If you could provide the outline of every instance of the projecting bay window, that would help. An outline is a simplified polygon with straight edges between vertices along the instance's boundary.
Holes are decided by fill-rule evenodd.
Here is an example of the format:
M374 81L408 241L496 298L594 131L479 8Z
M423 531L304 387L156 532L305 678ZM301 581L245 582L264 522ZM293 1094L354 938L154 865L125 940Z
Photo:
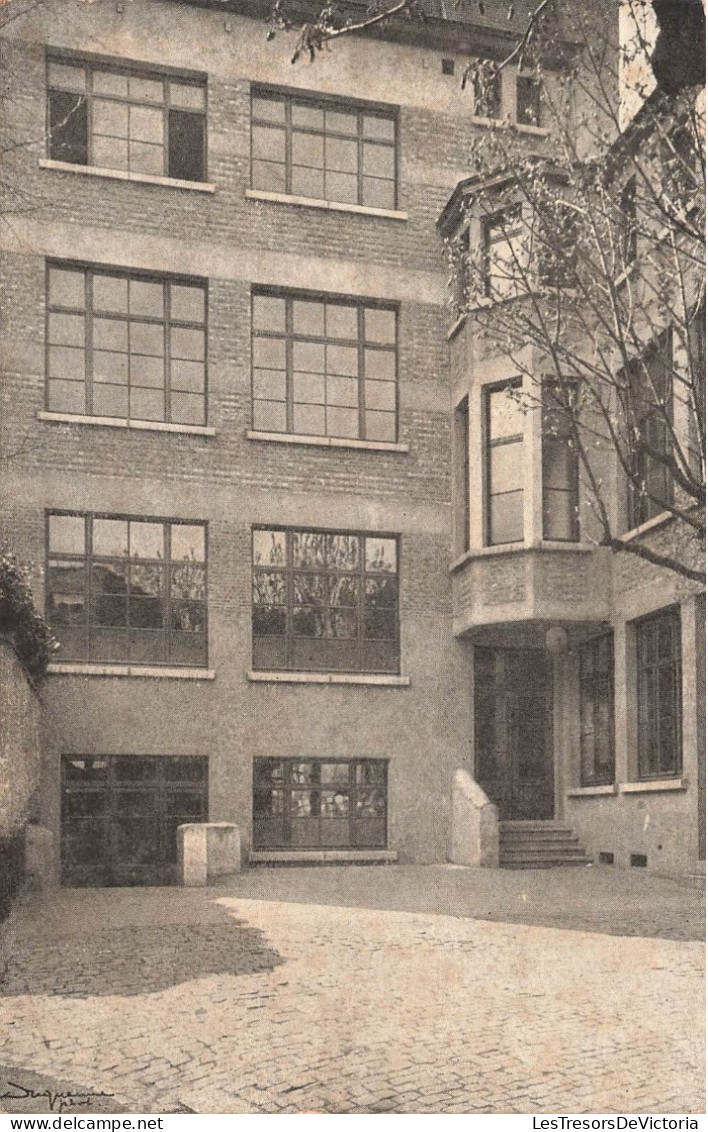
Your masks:
M390 210L397 208L397 120L395 111L364 104L302 96L265 88L254 88L252 92L251 160L252 188L313 199Z
M515 205L503 211L485 218L482 223L483 249L483 279L485 296L495 301L513 298L523 293L525 289L525 271L528 260L526 242L521 205Z
M398 673L399 667L398 588L398 546L396 537L372 534L274 529L253 529L253 666L255 670L331 672Z
M53 160L203 183L206 172L206 80L61 57L48 59L48 100L49 155Z
M52 513L48 516L47 618L61 645L59 661L205 667L207 663L206 527L202 524L129 518L113 516Z
M573 392L551 384L543 388L542 424L543 538L549 540L571 542L577 542L579 537L578 474L578 456L573 444Z
M494 545L522 542L524 538L524 486L523 449L524 413L515 392L520 392L521 384L517 382L500 388L494 388L486 392L486 545Z
M387 837L387 763L382 760L293 759L259 758L254 761L253 811L254 847L258 849L277 848L385 848Z
M681 725L682 703L682 680L680 612L678 608L671 608L638 622L636 628L638 680L638 771L640 779L673 777L681 773L682 765Z
M253 295L253 428L259 431L348 438L395 443L397 435L397 310L372 303L295 295L257 293Z
M195 280L134 274L56 263L48 266L47 343L47 407L49 411L100 417L199 425L206 423L206 284Z
M582 643L579 649L580 673L580 729L581 785L586 787L613 784L615 775L614 758L614 653L612 632Z

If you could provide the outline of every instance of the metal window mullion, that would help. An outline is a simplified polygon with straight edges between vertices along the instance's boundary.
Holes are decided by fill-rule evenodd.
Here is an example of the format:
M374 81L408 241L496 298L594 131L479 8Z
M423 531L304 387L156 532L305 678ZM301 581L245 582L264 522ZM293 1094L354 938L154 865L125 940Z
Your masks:
M359 611L357 619L357 671L364 671L365 627L366 603L366 564L365 560L366 544L366 537L358 534L359 546L359 592L358 601Z
M360 108L357 112L357 202L360 206L364 204L364 112Z
M285 332L286 394L286 432L294 434L294 315L292 298L286 296L285 303L285 313L286 317Z
M288 530L286 534L286 664L287 670L292 670L294 666L295 651L294 620L293 616L294 606L294 581L293 560L292 531Z
M366 439L366 413L365 390L365 316L363 304L357 303L357 332L358 384L359 414L359 439Z
M165 177L169 176L169 113L170 109L169 102L169 81L166 75L162 79L163 85L163 98L162 105L163 127L163 169Z
M168 280L164 279L162 283L163 289L163 319L164 349L163 376L163 407L164 419L167 423L172 421L171 356L171 288Z
M285 122L284 126L285 134L285 151L286 193L292 194L292 134L293 130L292 123L292 99L288 97L283 98L285 113Z
M85 358L85 391L87 414L93 416L93 286L93 272L89 269L84 269L84 304L85 334L84 348Z
M85 85L87 116L87 162L88 166L94 166L94 123L93 68L90 64L86 64L85 69Z

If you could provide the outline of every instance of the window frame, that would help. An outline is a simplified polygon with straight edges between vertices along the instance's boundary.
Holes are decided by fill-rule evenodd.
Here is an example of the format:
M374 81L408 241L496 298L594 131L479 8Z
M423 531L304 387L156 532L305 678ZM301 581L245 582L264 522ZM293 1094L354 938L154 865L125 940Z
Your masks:
M293 757L262 756L253 759L252 790L252 825L255 850L329 850L386 849L388 844L389 760L380 758L348 758L339 756ZM367 794L379 794L383 800L383 813L374 817L357 817L358 801ZM282 814L262 818L257 803L257 793L263 795L280 793L282 797ZM347 796L347 813L342 815L323 812L322 800L325 794ZM347 826L346 842L335 838L323 839L322 820ZM347 766L347 781L327 782L322 780L322 766ZM358 781L360 768L375 766L380 773L380 781L373 784ZM300 795L308 795L308 805L315 811L299 817L295 812L294 799ZM361 837L361 822L375 822L381 832L377 837ZM308 823L313 837L293 838L293 825L298 822ZM268 764L281 769L282 778L261 778L258 772ZM311 767L314 773L309 781L298 780L294 775L295 767ZM266 824L281 827L281 836L263 828ZM315 837L314 823L318 824Z
M580 469L578 452L570 442L571 432L552 435L547 434L547 415L548 411L547 398L550 391L560 383L554 380L543 382L541 393L541 485L542 507L542 536L545 541L573 544L580 542ZM572 454L570 461L565 467L571 471L569 485L563 487L551 486L547 481L548 477L547 473L548 443L553 441L562 443L569 448ZM561 494L568 496L571 508L570 513L572 517L570 531L568 537L561 537L547 532L547 504L552 496ZM577 390L577 384L569 382L565 385L570 399ZM556 411L563 414L562 406ZM566 422L570 430L570 421ZM561 417L561 422L568 418Z
M470 424L470 396L466 393L458 402L453 413L455 517L455 551L457 555L468 553L471 547L470 445L471 441Z
M253 287L251 291L251 423L254 431L287 436L311 436L318 438L349 440L373 443L397 443L399 436L399 366L400 304L343 295L268 287ZM325 355L328 347L357 348L357 406L333 406L328 399L328 379L338 375L328 373L324 362L323 384L325 389L323 402L298 402L295 398L295 376L294 349L297 342L321 345ZM256 403L284 404L272 398L256 397L255 380L257 368L255 361L255 342L261 339L285 342L285 429L264 428L256 423ZM357 339L326 335L326 328L322 334L296 332L294 325L294 303L307 303L356 308L357 326ZM260 297L281 300L285 302L285 331L256 329L254 314L255 300ZM394 343L379 343L366 339L365 314L366 310L377 310L393 314L395 322ZM295 409L298 404L323 405L324 431L317 433L305 432L295 427ZM328 409L357 408L358 424L356 436L330 431L327 426ZM366 374L366 349L394 356L394 380L369 378ZM366 386L369 381L394 386L394 409L367 409ZM367 436L367 412L378 412L393 416L393 436L384 438Z
M51 614L52 583L51 570L55 562L78 566L83 574L83 609L81 621L77 626L86 640L82 655L58 656L59 663L100 665L125 664L155 668L209 669L209 613L208 568L209 551L208 526L207 521L96 511L86 511L52 508L45 511L45 605L47 619L60 642L63 626L55 622ZM92 656L92 634L114 628L94 622L94 607L101 596L106 597L106 593L93 589L92 576L95 568L117 561L128 567L135 563L160 567L158 597L162 622L159 628L148 627L159 639L163 654L160 659L131 658L130 632L146 627L130 624L132 584L127 575L124 593L114 595L125 598L125 624L121 628L127 641L126 657ZM164 557L95 554L94 549L94 524L95 520L110 520L133 524L143 523L162 526ZM203 575L203 597L198 599L175 598L172 594L173 567L186 560L172 558L172 528L182 526L194 527L203 532L204 562L196 562ZM185 632L171 626L171 613L180 602L196 600L201 608L204 627L198 634L203 640L203 659L181 660L172 654L177 639L172 635ZM84 548L82 553L52 550L50 536L50 522L53 517L81 518L84 525Z
M635 622L637 681L637 777L640 782L674 778L680 775L683 767L682 750L682 655L680 606L674 605L657 611ZM672 672L673 693L671 714L661 717L658 682L661 669L670 667ZM661 725L667 718L670 722L673 741L672 757L669 765L661 766L661 757L664 750L661 741ZM672 649L670 657L664 658L658 656L658 636L662 622L670 623ZM653 660L643 657L648 635L652 633L656 636ZM648 756L651 765L647 766ZM652 747L655 753L652 758Z
M473 80L474 116L485 121L498 122L503 121L503 70L498 70L498 62L487 58L481 58L477 60ZM492 67L495 72L490 83L489 72Z
M254 162L260 160L284 166L285 188L275 190L285 196L335 203L343 207L374 208L386 211L395 211L399 208L400 149L399 110L397 106L376 102L369 102L325 93L302 91L298 89L260 83L252 83L250 93L250 189L255 192L270 191L273 185L260 187L255 184ZM348 201L327 195L326 185L322 197L293 191L293 170L292 139L294 133L346 141L353 141L353 135L338 134L323 125L321 130L314 127L292 126L292 106L357 115L356 143L357 147L357 201ZM385 205L364 199L364 141L393 150L393 178L374 178L393 183L393 200ZM254 156L254 127L277 128L283 130L285 137L285 157L283 162ZM363 118L367 116L381 118L393 124L393 138L390 143L384 139L364 138ZM258 117L254 109L254 100L259 98L282 102L284 106L284 125ZM323 150L323 179L328 171ZM329 169L330 173L347 172Z
M633 530L665 512L673 500L674 481L669 468L651 454L646 448L646 431L656 422L662 430L664 454L670 456L672 444L670 429L673 422L674 388L673 365L673 337L670 327L660 338L652 343L642 356L631 361L625 371L628 387L629 426L639 432L639 441L631 445L628 459L633 474L627 485L628 530ZM666 385L666 421L658 406L650 401L656 398L656 390L652 388L646 368L662 358ZM647 484L652 473L661 474L663 482L659 498L654 498L637 487L637 480ZM644 408L641 403L648 389L649 402Z
M614 633L610 630L580 643L578 650L579 656L579 680L578 684L579 700L580 747L580 787L612 785L615 780L615 724ZM609 757L607 767L604 773L598 760L598 739L600 706L604 701L607 705L607 749ZM606 642L607 656L607 669L600 668L600 653L604 642ZM592 755L590 760L586 760L584 747L586 738L592 742ZM584 727L586 703L590 708L591 717L588 727ZM589 652L593 653L590 664L584 661Z
M524 431L492 440L491 435L491 400L493 396L509 389L523 390L523 378L517 378L511 381L490 384L483 387L483 430L484 464L483 486L484 494L484 545L488 547L494 546L521 545L525 540L525 517L524 513L525 491L523 481L520 489L514 489L521 493L521 516L522 528L521 537L511 542L507 540L502 542L492 541L492 498L497 495L513 494L509 492L492 492L492 453L495 448L519 444L519 453L523 454L526 439Z
M638 238L637 179L636 175L631 175L624 182L620 189L618 202L619 220L619 241L621 260L619 267L621 274L629 270L636 261L638 254Z
M530 127L534 129L543 129L543 81L532 73L525 70L516 74L515 91L515 123L522 127ZM521 117L519 112L521 103L520 94L520 88L522 84L528 84L527 89L531 86L535 89L534 100L527 103L534 111L533 120Z
M251 531L251 620L252 666L254 672L353 673L376 675L400 675L401 659L400 622L401 536L392 532L285 526L277 524L253 524ZM298 608L308 610L308 603L297 602L295 581L298 576L321 577L325 599L320 606L323 610L353 610L356 622L356 635L347 637L311 636L295 632L294 615ZM357 539L357 564L354 569L344 570L333 566L294 565L294 537L305 535ZM395 604L380 606L389 616L393 615L394 636L366 637L366 581L372 577L395 578L396 594ZM259 575L278 575L283 581L283 601L271 604L271 608L282 611L284 630L269 634L256 632L256 617L260 609L268 609L267 603L256 601L256 580ZM348 641L351 653L356 656L356 664L298 663L297 641L319 641L327 643L332 640ZM367 539L391 541L395 544L396 564L395 574L388 571L367 571L366 566L366 543ZM285 535L285 561L281 563L256 563L255 556L256 533L262 531ZM333 603L329 601L331 579L344 576L357 578L357 597L354 605ZM369 663L369 654L388 644L395 662L376 665ZM279 658L267 652L267 643L274 640L283 642L279 650Z
M107 265L48 258L45 263L45 407L47 412L70 413L89 419L101 419L144 423L172 424L184 427L207 427L209 418L209 284L206 278L111 267ZM163 375L162 386L134 384L131 380L131 358L142 356L137 351L131 351L129 336L127 350L111 351L127 359L126 382L95 382L94 353L94 332L96 319L124 324L129 328L132 323L163 327ZM84 328L84 380L74 379L72 383L83 387L85 409L78 413L75 409L53 408L50 399L50 382L72 380L54 376L50 374L51 351L55 344L50 341L50 317L54 315L82 316ZM130 313L127 300L124 312L97 309L93 299L93 281L97 278L124 279L128 287L131 282L161 285L163 289L163 316ZM202 332L204 344L203 373L203 394L174 389L172 371L173 356L172 329L198 330ZM50 273L52 269L84 275L84 309L68 305L60 306L52 303L50 295ZM171 285L188 287L201 290L204 300L204 323L171 317ZM94 384L125 387L127 400L127 414L119 415L93 411ZM163 415L156 418L132 415L130 411L130 393L132 389L161 390L163 397ZM175 393L200 397L203 405L202 419L198 422L173 420L172 399Z
M526 292L523 283L523 272L528 269L528 264L519 264L514 245L514 240L517 235L524 236L524 217L522 203L516 202L481 216L481 242L483 295L489 302L503 302L523 296ZM508 262L513 268L513 273L502 279L502 283L507 290L503 293L498 293L499 283L495 283L492 274L492 249L497 245L506 246L513 256ZM507 232L507 222L513 220L513 228ZM495 230L501 231L501 235L497 236L492 235Z
M52 152L51 93L74 93L83 99L86 110L86 161L68 161L86 168L109 169L141 176L151 176L197 184L206 184L208 175L208 78L205 73L175 69L157 65L146 65L90 55L82 52L65 52L53 49L45 54L46 122L47 154L51 160L66 161ZM130 159L127 166L108 166L94 160L94 139L99 136L113 136L97 134L94 125L94 102L95 98L128 107L133 106L161 109L163 124L162 148L163 152L162 172L156 173L140 169L130 169ZM201 163L201 177L187 177L170 172L170 114L172 110L202 117L203 121ZM93 77L96 71L162 83L163 95L161 103L143 102L123 95L95 93ZM49 68L53 65L85 68L85 93L63 91L51 85ZM203 109L171 105L170 82L203 89Z

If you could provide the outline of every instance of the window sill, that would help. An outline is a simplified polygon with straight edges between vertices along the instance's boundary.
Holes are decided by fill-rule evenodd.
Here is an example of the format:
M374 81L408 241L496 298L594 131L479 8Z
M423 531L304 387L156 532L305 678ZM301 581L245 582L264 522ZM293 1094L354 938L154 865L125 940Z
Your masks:
M265 671L248 671L247 676L248 682L261 683L282 683L340 685L358 685L392 687L410 687L410 678L406 676L383 674L295 672Z
M249 864L269 864L348 863L396 863L398 859L397 851L380 849L362 850L341 849L337 850L252 850L249 854Z
M49 665L47 670L50 674L123 677L138 677L209 681L214 680L216 675L213 670L197 668L160 666L147 666L112 664L70 663L57 663Z
M665 524L671 519L672 515L671 511L664 511L648 520L642 524L618 536L620 542L629 542Z
M291 444L366 450L373 451L404 453L409 453L409 445L404 443L380 442L345 438L312 436L296 434L276 433L253 430L248 430L245 435L249 440Z
M447 338L448 342L454 339L465 324L467 319L467 314L463 312L455 321L447 331Z
M544 554L551 553L590 554L597 548L592 544L576 542L542 541L534 544L518 543L502 544L469 549L451 563L449 569L451 573L457 572L470 561L490 557L517 555L539 552Z
M595 786L581 787L566 791L566 797L571 798L577 798L599 796L616 795L618 792L618 785L608 784Z
M515 123L513 128L520 134L542 138L546 138L550 136L550 131L547 127L542 127L530 124L519 123Z
M326 201L313 198L305 198L294 195L260 190L247 189L244 196L248 199L266 202L281 203L347 213L392 219L402 221L408 221L408 213L404 211L383 209L360 205L349 204L333 201Z
M667 778L654 780L640 781L621 783L618 786L618 792L622 794L664 792L684 792L689 788L686 780L682 778Z
M216 185L211 183L192 181L155 175L108 168L76 164L48 159L39 159L39 168L49 169L88 176L155 185L172 188L189 190L203 193L212 194L216 192Z
M216 436L215 428L205 426L187 425L162 422L141 421L74 414L69 414L46 411L37 411L37 419L42 421L122 428L190 435L205 436Z

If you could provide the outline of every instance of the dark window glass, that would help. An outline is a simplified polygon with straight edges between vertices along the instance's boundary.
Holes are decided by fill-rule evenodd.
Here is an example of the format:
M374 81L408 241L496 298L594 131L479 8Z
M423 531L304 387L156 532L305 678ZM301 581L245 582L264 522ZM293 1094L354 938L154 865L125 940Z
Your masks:
M469 424L469 400L466 396L455 409L454 424L455 466L455 535L457 552L462 553L470 548L470 494L469 483L470 471L469 448L470 441Z
M254 87L252 94L251 172L252 188L391 210L396 208L396 118L393 113L349 103L322 102Z
M542 441L543 529L544 539L563 541L579 541L578 488L578 456L572 442L573 432L574 390L551 383L545 386L543 392Z
M621 260L617 268L620 273L633 263L637 256L637 187L636 178L630 177L622 189L619 201L619 221L620 225L619 240L619 249Z
M206 136L206 86L203 82L95 63L50 58L48 62L49 152L52 159L156 176L168 176L191 181L204 181L206 174L205 156Z
M399 657L398 624L398 549L396 537L329 532L255 529L253 535L253 664L255 669L398 673Z
M488 391L486 395L486 545L504 544L524 541L523 511L524 489L524 474L522 458L524 413L518 399L514 397L514 391L520 391L521 387L518 383L512 386Z
M581 785L586 786L613 784L614 780L614 666L613 635L609 633L582 643L579 650L580 678L580 733L581 755Z
M253 427L261 431L395 442L397 437L397 317L395 309L375 306L363 302L257 293L253 295Z
M198 281L137 276L57 263L48 266L47 377L47 407L50 411L204 426L206 418L206 285Z
M502 115L502 73L498 68L498 64L489 60L479 60L475 68L473 84L474 104L474 112L476 116L491 119L499 119Z
M207 666L207 623L205 525L109 517L50 514L48 520L47 616L62 646L60 661L104 661L197 666Z
M682 682L680 615L679 609L671 609L641 621L637 625L638 703L639 779L669 777L680 774L682 766L682 750L681 746Z
M256 848L385 848L387 840L387 763L382 760L282 760L255 759L253 802L254 844Z
M542 122L541 84L535 77L526 75L518 75L516 82L516 119L519 124L540 127Z
M673 500L673 482L670 469L665 462L671 455L672 448L671 425L673 414L671 335L666 335L662 341L628 367L625 398L629 454L632 477L629 487L629 528L636 527L663 512Z

